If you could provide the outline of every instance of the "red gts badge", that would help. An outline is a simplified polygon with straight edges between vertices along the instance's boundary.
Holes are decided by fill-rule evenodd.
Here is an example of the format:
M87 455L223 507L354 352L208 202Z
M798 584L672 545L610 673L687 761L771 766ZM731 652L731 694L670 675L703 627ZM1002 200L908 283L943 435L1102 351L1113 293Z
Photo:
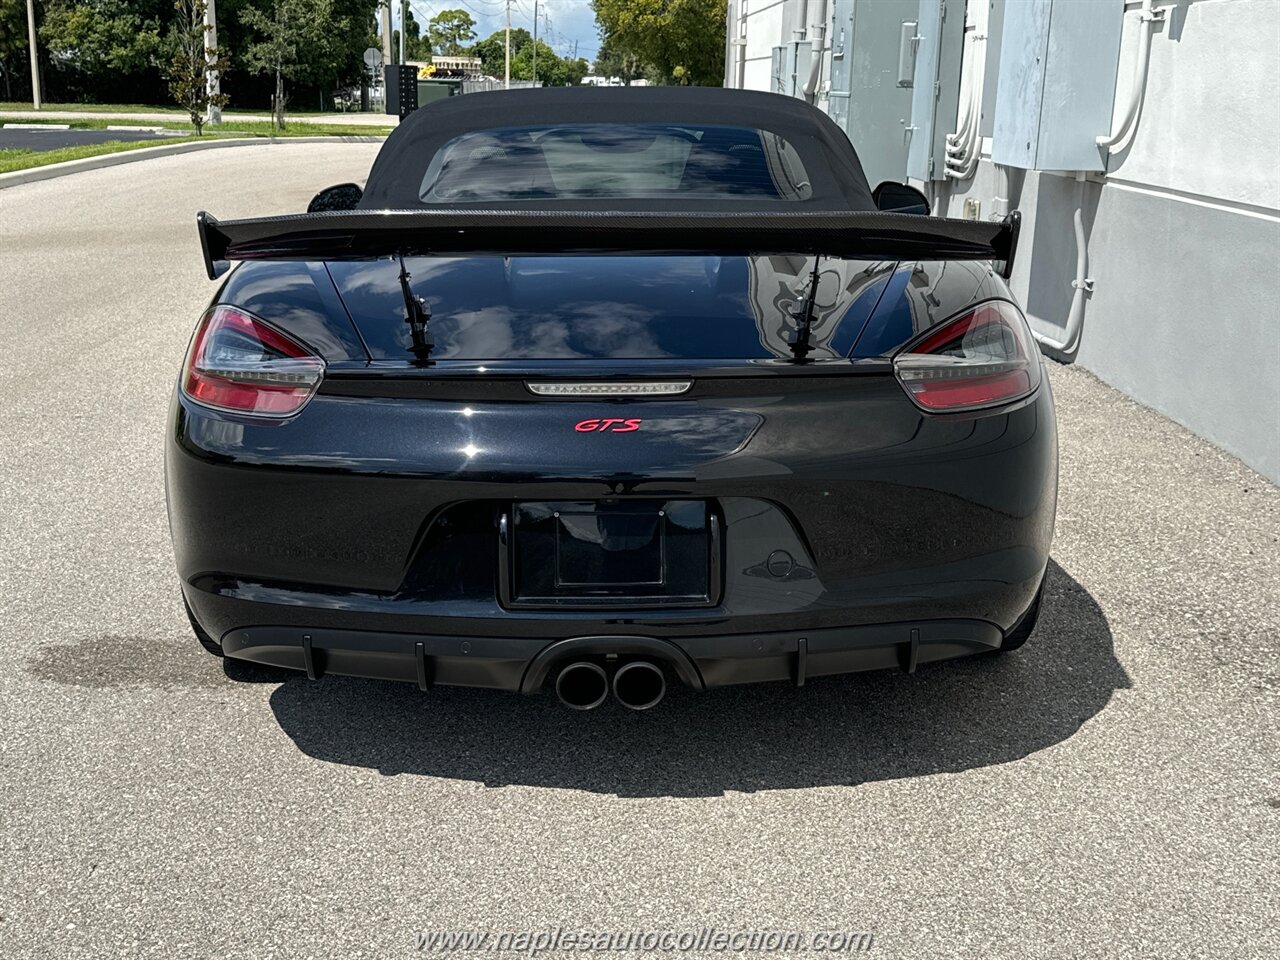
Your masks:
M606 419L586 419L578 422L574 427L575 431L582 433L600 433L609 432L614 433L633 432L639 429L642 422L642 419L623 419L610 418Z

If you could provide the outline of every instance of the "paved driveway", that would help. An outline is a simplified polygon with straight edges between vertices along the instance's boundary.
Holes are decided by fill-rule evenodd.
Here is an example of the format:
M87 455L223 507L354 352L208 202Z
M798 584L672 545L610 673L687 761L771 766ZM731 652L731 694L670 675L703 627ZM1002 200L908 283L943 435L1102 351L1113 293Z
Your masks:
M413 955L420 928L510 931L559 925L575 930L869 930L875 957L1277 957L1280 709L1280 490L1185 431L1072 368L1053 368L1062 428L1062 491L1056 546L1040 631L1019 654L892 673L673 696L652 714L566 712L554 700L329 678L317 682L231 669L199 652L183 618L167 540L160 445L169 390L195 318L215 287L203 278L192 217L202 207L224 217L301 209L315 188L363 176L377 145L275 144L163 158L0 190L0 883L0 957L380 957Z
M167 135L148 131L70 130L48 129L18 129L6 128L0 125L0 150L11 149L25 149L40 152L75 146L100 144L112 141L152 141L162 143L181 133Z

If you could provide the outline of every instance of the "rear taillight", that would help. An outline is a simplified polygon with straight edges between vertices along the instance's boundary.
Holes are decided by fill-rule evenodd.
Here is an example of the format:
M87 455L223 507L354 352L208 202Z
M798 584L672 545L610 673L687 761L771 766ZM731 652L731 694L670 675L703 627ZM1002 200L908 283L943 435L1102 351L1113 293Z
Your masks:
M255 416L280 418L294 415L306 404L319 385L325 369L324 361L290 337L252 315L228 305L215 305L203 317L192 340L183 372L182 389L189 398L198 403L221 410Z
M1007 403L1030 394L1040 384L1040 359L1024 319L1013 304L1002 301L988 301L925 333L905 347L894 359L896 375L914 402L925 411L943 413L978 409Z

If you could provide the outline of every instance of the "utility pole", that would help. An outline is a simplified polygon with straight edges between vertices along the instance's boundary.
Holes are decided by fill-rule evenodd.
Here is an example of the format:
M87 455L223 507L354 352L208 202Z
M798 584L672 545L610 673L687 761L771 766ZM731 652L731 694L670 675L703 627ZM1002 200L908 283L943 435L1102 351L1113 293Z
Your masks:
M217 46L217 35L215 5L215 0L207 0L204 18L206 28L205 37L206 62L211 64L214 59L214 51ZM209 102L206 109L206 124L217 126L222 122L221 106L213 102ZM206 76L208 92L211 97L220 93L220 73L214 69L208 69Z
M406 46L407 20L408 0L401 0L400 36L399 41L399 62L403 65L406 61Z
M537 83L538 17L538 0L534 0L533 28L533 47L532 70L533 81L536 87Z
M504 81L504 89L510 89L510 62L511 58L510 41L510 16L511 0L506 0L505 8L506 24L505 30ZM28 0L29 4L32 0Z
M40 110L42 105L39 72L39 67L35 19L34 0L27 0L27 15L29 40L33 109Z
M393 38L391 4L391 0L383 0L381 9L383 64L387 66L393 65Z

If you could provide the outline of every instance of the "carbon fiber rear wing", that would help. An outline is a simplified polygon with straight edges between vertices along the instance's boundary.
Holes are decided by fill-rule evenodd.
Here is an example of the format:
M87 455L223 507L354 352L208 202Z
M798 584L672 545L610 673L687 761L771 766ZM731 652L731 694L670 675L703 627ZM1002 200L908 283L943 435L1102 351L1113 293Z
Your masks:
M1000 221L974 221L885 212L698 213L427 209L419 210L348 210L222 221L203 211L196 220L208 277L216 280L235 260L365 260L390 256L523 255L746 255L797 254L876 260L991 260L1001 262L1001 273L1008 278L1017 246L1019 219L1017 212Z

